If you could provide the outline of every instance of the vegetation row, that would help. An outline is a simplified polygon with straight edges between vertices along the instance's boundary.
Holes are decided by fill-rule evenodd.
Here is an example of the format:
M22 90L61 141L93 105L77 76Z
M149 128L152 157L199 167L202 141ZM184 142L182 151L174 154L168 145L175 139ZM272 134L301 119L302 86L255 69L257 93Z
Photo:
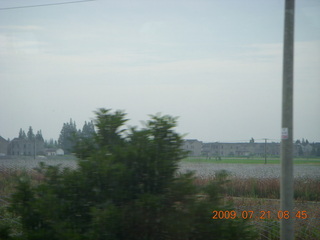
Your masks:
M193 184L194 178L191 173L177 174L178 162L187 155L180 147L183 141L180 135L175 132L176 119L170 116L152 116L142 129L133 128L124 130L123 126L126 121L124 113L119 111L113 113L106 109L101 109L96 112L96 132L90 137L78 137L74 147L74 151L79 160L77 169L61 168L57 166L39 166L35 181L24 175L20 175L15 189L10 198L4 200L9 203L5 211L15 217L13 222L2 221L1 232L1 239L60 240L97 240L102 239L151 240L172 239L176 240L199 239L254 239L256 234L252 226L242 219L212 220L212 210L232 208L223 204L220 195L220 183L214 182L198 187ZM207 197L198 199L200 194ZM12 223L19 222L18 226Z

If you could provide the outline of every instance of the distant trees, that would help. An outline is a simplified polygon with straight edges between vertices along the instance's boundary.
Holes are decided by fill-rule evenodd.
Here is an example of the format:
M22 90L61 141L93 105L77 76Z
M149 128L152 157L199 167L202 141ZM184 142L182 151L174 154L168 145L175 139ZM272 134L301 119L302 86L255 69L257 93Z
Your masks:
M306 139L302 138L302 140L299 140L299 139L295 141L296 149L297 147L297 152L298 156L311 157L320 157L320 143L311 143Z
M22 139L26 140L27 138L25 131L22 130L22 128L20 128L19 134L18 138L21 139Z
M306 138L305 142L303 138L302 143L304 146L309 145L309 142Z
M32 127L30 126L28 131L27 134L27 139L31 141L35 139L35 135L34 135Z
M58 144L57 140L55 140L51 138L52 139L46 140L45 139L44 144L45 148L58 148Z
M75 139L77 135L77 130L75 121L71 121L73 120L71 118L70 121L66 123L64 123L59 136L58 142L59 148L60 146L63 150L64 148L65 153L70 153L74 147L75 145Z
M94 125L92 121L88 122L85 121L84 125L83 125L81 133L81 137L86 138L92 138L95 133Z
M18 138L20 139L32 141L37 140L37 141L41 141L43 142L44 140L42 135L42 131L41 130L37 131L37 132L36 136L33 132L33 130L31 126L30 126L28 130L27 135L24 130L23 131L21 127L19 133Z
M58 146L62 148L65 152L67 154L73 152L76 142L77 142L81 139L83 140L92 138L95 132L94 128L94 124L90 121L91 122L85 122L82 128L82 132L81 129L77 130L76 123L76 122L71 120L70 118L70 122L64 123L59 136L58 142Z
M42 135L42 131L38 130L36 134L34 134L33 129L30 125L27 134L25 132L22 128L20 128L18 138L14 138L10 143L8 147L8 153L11 155L19 155L30 156L43 155L45 154L44 147L44 139Z
M313 156L320 157L320 143L313 143L311 144L312 148L311 155Z
M179 161L186 156L182 148L182 137L173 130L176 125L176 118L158 115L152 116L143 129L132 128L124 130L123 126L126 121L124 113L120 111L112 112L106 109L100 109L96 114L95 125L98 131L87 138L77 138L75 154L80 158L77 169L61 169L51 166L43 166L40 172L44 174L44 181L38 186L24 178L20 178L16 193L11 197L11 211L20 216L22 233L19 237L26 240L67 240L71 239L84 240L102 240L106 239L119 240L129 239L134 240L166 240L241 239L254 239L250 224L240 218L232 219L213 219L212 210L233 210L221 203L219 195L222 189L223 180L219 182L214 182L202 187L196 187L193 183L194 178L191 173L179 174L177 170Z
M37 131L37 134L35 136L35 138L36 140L44 142L44 141L41 130Z

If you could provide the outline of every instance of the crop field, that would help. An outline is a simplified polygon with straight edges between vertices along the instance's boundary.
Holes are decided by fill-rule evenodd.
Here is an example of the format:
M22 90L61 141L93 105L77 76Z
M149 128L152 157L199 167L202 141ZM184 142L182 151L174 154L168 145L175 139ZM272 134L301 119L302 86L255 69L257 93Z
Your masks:
M4 158L0 158L0 171L7 170L31 170L38 167L40 162L44 162L47 165L60 165L61 167L76 168L77 166L77 162L75 157L69 156L62 156L60 157L54 156L52 157L38 157L35 159L32 157L18 157Z
M210 162L206 160L202 161L196 161L195 159L189 160L188 159L180 162L179 169L181 172L194 171L196 176L203 179L213 177L215 176L216 172L224 170L230 175L234 177L243 178L255 178L259 179L264 178L280 178L281 168L280 164L271 164L247 163L249 162L243 163L244 159L240 160L236 159L233 161L243 161L238 163L230 162L225 162L230 159L220 161L218 162L214 160ZM294 164L294 178L312 178L310 179L320 178L320 163L311 163L309 162L305 164Z
M280 175L281 169L278 158L267 158L267 164L264 164L265 158L252 159L242 158L223 158L220 160L200 158L189 158L180 161L178 172L183 173L191 171L194 172L195 179L194 181L195 185L200 187L212 182L219 182L223 187L220 193L225 205L232 205L238 216L246 212L254 214L249 220L255 225L259 232L260 239L279 239L279 220L278 215L280 207ZM313 159L295 159L294 163L294 187L295 211L294 216L299 212L305 211L308 216L303 219L299 218L295 218L296 239L320 239L320 159ZM35 184L42 182L41 176L33 169L37 167L41 161L49 165L60 165L64 167L76 168L77 164L75 158L55 158L45 159L41 158L37 159L28 158L12 159L0 159L0 220L9 222L16 225L17 232L19 229L19 220L16 216L12 216L7 212L5 207L9 202L9 197L14 190L15 180L17 176L27 174L30 176ZM265 218L260 218L262 213L266 213Z
M283 212L279 211L280 207L280 200L278 199L245 198L241 197L228 197L224 200L232 203L237 214L237 216L246 217L256 228L259 235L259 239L266 239L271 240L279 239L280 231L280 222L279 218L283 217ZM294 218L295 239L312 240L320 239L320 202L301 201L299 200L294 202L294 209L293 213L290 213L290 218Z
M179 168L181 172L193 171L195 176L195 185L203 186L210 182L222 182L223 188L222 197L226 205L231 204L236 212L237 216L246 217L256 228L259 234L259 239L279 239L280 229L280 222L279 217L281 217L280 204L280 176L281 168L279 163L279 159L273 159L274 163L269 162L263 165L265 159L234 159L230 158L219 161L207 159L186 159L181 162ZM295 239L320 239L320 168L319 159L299 159L295 161L294 170L294 212L290 215L294 218ZM299 218L302 212L306 214L303 218Z

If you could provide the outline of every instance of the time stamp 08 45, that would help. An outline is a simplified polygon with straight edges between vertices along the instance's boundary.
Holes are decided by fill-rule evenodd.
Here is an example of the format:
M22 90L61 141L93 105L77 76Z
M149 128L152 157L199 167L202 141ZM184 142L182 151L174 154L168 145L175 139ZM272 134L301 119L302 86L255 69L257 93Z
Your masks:
M227 210L215 210L211 212L213 213L212 219L233 219L237 218L248 219L261 219L261 220L274 218L281 219L289 219L293 218L300 219L307 219L308 217L307 211L297 211L293 212L285 211L263 211L265 210L257 211L253 211L249 210L243 211L238 212L234 210L229 211Z

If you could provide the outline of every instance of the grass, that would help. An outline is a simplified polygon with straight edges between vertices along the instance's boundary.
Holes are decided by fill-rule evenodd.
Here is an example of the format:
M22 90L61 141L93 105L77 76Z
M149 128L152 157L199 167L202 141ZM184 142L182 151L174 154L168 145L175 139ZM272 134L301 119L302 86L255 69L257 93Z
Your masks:
M244 157L243 158L239 157L221 157L221 161L214 158L208 159L205 157L189 157L182 160L183 162L198 163L212 163L217 164L215 163L222 164L265 164L265 162L268 164L280 164L280 158L278 157L267 157L267 161L266 162L264 157L252 157L248 158ZM294 164L305 164L320 165L320 158L294 158Z
M223 180L219 179L220 182L223 182L224 188L224 196L253 198L257 198L280 199L280 178L246 178L230 177L226 174ZM320 178L316 179L312 178L309 179L299 178L294 180L294 199L298 201L313 201L320 202ZM217 181L216 177L209 177L205 178L195 178L195 186L204 186L212 181Z

